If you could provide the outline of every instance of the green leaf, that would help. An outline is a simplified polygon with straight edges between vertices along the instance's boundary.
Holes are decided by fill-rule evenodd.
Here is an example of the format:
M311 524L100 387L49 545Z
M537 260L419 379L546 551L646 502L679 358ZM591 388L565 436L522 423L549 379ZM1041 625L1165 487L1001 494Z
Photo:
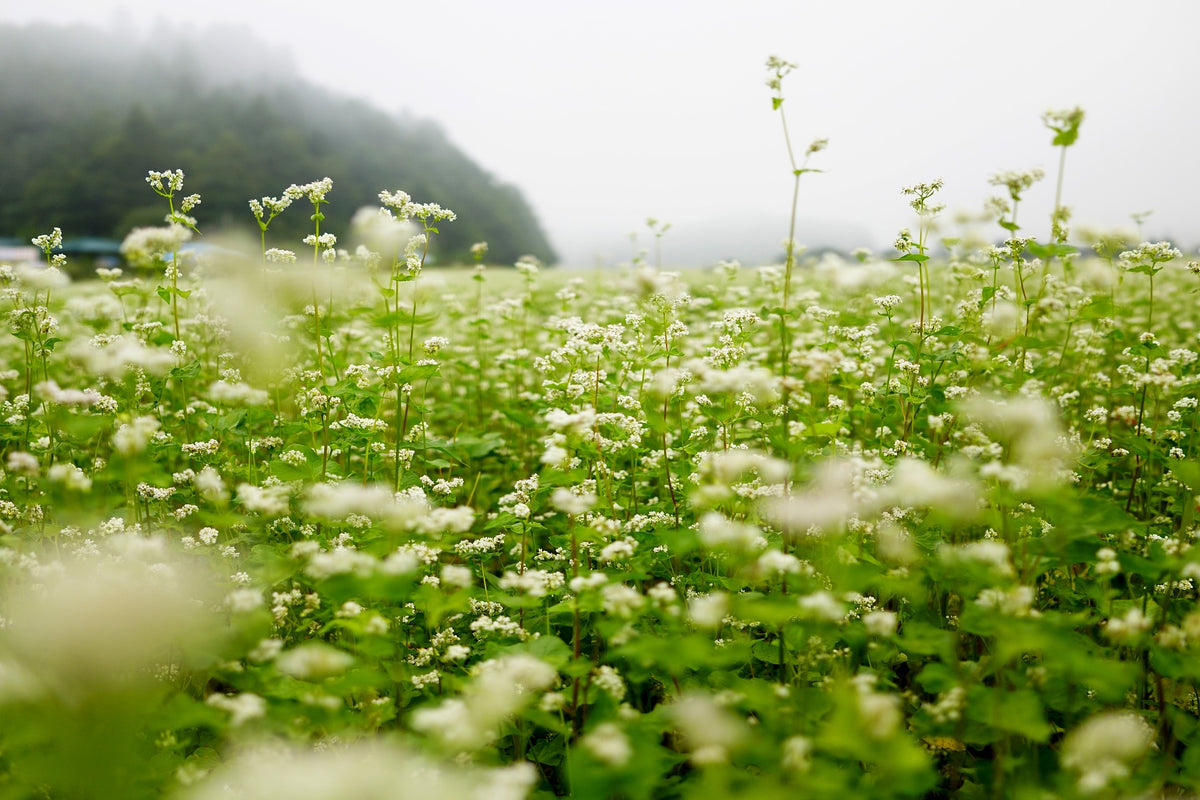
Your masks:
M247 413L245 409L236 409L219 416L213 426L214 430L225 432L233 430L245 419Z
M194 378L200 374L201 364L198 359L194 359L186 365L172 368L168 373L169 377L187 379Z
M1177 480L1183 483L1195 493L1200 494L1200 463L1194 461L1183 461L1172 463L1170 470L1171 475Z
M1031 242L1028 247L1030 254L1045 261L1055 258L1061 258L1072 255L1077 255L1080 251L1072 246L1060 243L1054 243L1044 244L1036 242Z
M558 637L550 635L544 635L527 643L512 647L513 652L524 652L537 657L548 664L557 668L561 668L572 661L573 656L571 646Z
M1035 692L1028 690L1010 690L976 685L968 691L967 711L969 719L986 729L982 741L995 741L998 737L995 732L1000 731L1016 734L1034 742L1044 742L1048 740L1053 730L1045 717L1041 700Z
M529 749L527 757L535 763L556 766L564 761L566 753L565 740L563 736L555 735L549 738L540 740Z
M776 306L770 307L764 306L758 311L760 318L765 320L774 317L781 317L794 318L797 313L793 310L785 309L780 306Z
M1062 129L1055 129L1057 132L1052 141L1052 146L1068 147L1072 145L1077 141L1079 133L1079 128L1077 125Z
M904 648L910 652L922 655L932 655L940 657L946 661L954 661L954 638L951 632L922 621L910 621L903 626L900 637Z
M1156 264L1141 264L1126 271L1133 273L1145 274L1152 277L1162 270L1164 268Z
M455 442L456 449L472 459L480 459L503 447L505 443L503 436L499 433L492 431L477 437L462 437Z
M768 664L777 665L781 663L778 643L760 640L754 643L751 650L753 657L757 660Z
M959 678L949 666L940 662L931 662L917 675L916 682L927 692L933 694L944 692L959 684Z

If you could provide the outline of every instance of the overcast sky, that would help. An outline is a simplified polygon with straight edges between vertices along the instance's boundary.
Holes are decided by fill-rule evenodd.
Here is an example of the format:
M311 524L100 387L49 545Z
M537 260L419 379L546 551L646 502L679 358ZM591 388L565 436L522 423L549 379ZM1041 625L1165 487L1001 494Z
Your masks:
M1044 167L1048 177L1030 192L1020 214L1027 235L1047 236L1057 155L1039 118L1046 108L1081 105L1087 113L1079 142L1067 157L1064 200L1075 209L1074 227L1131 227L1130 214L1154 210L1145 226L1145 238L1172 236L1187 247L1200 242L1200 131L1200 1L1012 0L999 4L956 0L824 0L676 0L440 0L417 3L400 0L214 0L166 5L159 0L40 0L0 5L0 21L75 21L149 28L158 19L177 25L242 24L267 43L289 46L304 77L367 100L386 111L406 110L438 121L456 144L487 170L522 189L566 263L578 265L629 260L633 230L649 245L644 221L649 215L673 224L662 243L666 263L736 257L751 261L776 254L787 231L791 178L778 115L772 112L764 62L773 53L799 64L784 85L788 120L797 148L823 136L831 143L811 164L826 172L804 176L800 192L801 242L885 248L912 219L899 188L941 177L949 210L978 211L989 194L988 177L1002 170Z

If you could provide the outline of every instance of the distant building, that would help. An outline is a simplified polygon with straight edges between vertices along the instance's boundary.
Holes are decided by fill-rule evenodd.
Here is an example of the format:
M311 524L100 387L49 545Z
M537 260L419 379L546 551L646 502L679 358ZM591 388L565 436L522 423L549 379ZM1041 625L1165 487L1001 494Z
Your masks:
M15 238L0 238L0 263L7 263L12 264L39 260L40 251L31 244Z
M70 259L76 258L90 262L95 261L117 261L120 257L120 241L96 237L78 237L64 240L60 251ZM10 237L0 237L0 263L35 262L44 260L41 251L26 240Z
M96 237L79 237L71 239L64 239L61 252L70 257L82 257L91 259L110 258L116 259L120 257L120 250L121 242L114 240Z

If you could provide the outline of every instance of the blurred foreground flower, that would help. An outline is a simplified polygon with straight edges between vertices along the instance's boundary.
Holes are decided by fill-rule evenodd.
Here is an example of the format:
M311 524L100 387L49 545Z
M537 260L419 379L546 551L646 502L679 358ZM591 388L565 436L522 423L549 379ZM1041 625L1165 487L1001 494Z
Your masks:
M1009 398L972 398L963 404L962 416L985 434L992 441L1002 446L1003 456L981 466L980 475L1018 492L1041 492L1063 482L1069 473L1073 451L1060 423L1054 408L1045 398L1018 396Z
M685 695L670 707L671 716L677 724L688 746L692 763L698 766L725 763L729 758L730 754L742 744L747 734L744 722L728 710L719 705L713 698L703 694L690 693Z
M411 722L413 728L434 735L449 751L462 752L479 749L494 740L502 721L537 699L535 693L549 688L558 680L555 668L531 655L514 654L482 662L472 670L474 678L460 697L446 700L436 707L423 707L413 714Z
M1078 774L1078 788L1085 793L1098 792L1112 782L1129 776L1132 765L1147 753L1154 741L1154 732L1142 718L1131 712L1103 712L1092 717L1066 735L1061 752L1061 766Z
M213 578L171 558L163 539L122 534L109 537L96 555L66 564L47 563L34 584L12 586L0 609L9 622L0 632L0 728L4 733L4 797L155 798L167 777L148 726L192 669L215 662L227 626L218 614Z
M501 768L472 768L438 764L398 747L375 743L333 748L318 752L272 746L249 749L189 790L176 796L182 800L398 800L409 797L425 800L519 800L527 796L537 777L532 764L521 763Z
M222 628L212 611L217 597L195 571L171 560L163 540L121 535L109 540L102 555L63 566L38 585L27 587L12 596L7 606L10 622L0 638L0 651L32 670L45 691L70 702L90 692L110 690L132 682L146 682L155 666L175 664L208 651L215 644L214 633Z

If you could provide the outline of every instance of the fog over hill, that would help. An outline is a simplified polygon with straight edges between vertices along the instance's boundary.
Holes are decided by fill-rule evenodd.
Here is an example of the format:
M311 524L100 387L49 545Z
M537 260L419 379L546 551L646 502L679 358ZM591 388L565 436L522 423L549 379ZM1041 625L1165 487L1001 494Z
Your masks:
M196 214L203 231L234 228L258 231L247 208L248 199L280 194L287 185L331 177L334 183L324 228L344 235L357 208L377 204L378 191L404 189L419 202L435 202L457 211L459 220L442 226L434 246L442 259L461 258L474 241L488 241L490 262L510 263L525 253L552 262L556 254L518 188L500 181L455 146L435 122L410 114L387 114L363 102L299 80L287 50L268 47L238 28L218 27L187 33L161 25L141 35L105 28L32 24L0 27L0 137L8 153L0 162L0 235L30 236L60 225L67 236L121 236L132 226L162 222L162 202L144 185L147 170L184 169L187 193L198 192L204 199ZM294 249L311 225L306 212L292 210L271 225L272 244Z

